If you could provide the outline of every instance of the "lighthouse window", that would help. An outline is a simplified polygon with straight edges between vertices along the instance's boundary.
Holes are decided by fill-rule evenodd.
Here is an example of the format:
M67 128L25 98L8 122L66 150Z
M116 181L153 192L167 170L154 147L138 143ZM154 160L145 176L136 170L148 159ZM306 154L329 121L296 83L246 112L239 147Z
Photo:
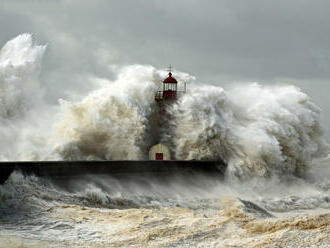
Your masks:
M164 84L164 91L170 90L175 91L176 91L176 84Z

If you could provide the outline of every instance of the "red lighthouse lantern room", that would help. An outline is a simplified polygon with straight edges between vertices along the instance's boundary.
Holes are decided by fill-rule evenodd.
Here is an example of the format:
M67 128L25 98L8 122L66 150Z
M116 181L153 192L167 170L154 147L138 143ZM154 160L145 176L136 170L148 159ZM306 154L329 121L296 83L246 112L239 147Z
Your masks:
M175 100L177 96L177 86L178 82L177 81L172 75L171 71L170 71L167 78L163 80L163 87L162 91L158 91L155 96L155 100L157 101L168 100Z
M163 82L163 98L167 99L172 98L176 98L177 88L177 80L173 77L171 72L169 72L168 76Z

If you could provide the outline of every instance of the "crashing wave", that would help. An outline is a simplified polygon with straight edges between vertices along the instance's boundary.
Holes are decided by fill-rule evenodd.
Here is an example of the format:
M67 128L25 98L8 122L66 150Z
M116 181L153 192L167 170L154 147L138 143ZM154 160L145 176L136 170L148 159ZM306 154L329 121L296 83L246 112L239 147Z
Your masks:
M41 61L47 46L42 46L34 45L30 34L22 34L11 40L6 43L0 52L0 117L4 119L8 118L21 116L29 109L41 99L42 93L38 80L41 68Z
M222 158L229 164L229 172L237 176L256 175L264 176L269 175L274 171L282 173L301 173L313 158L321 155L325 151L326 146L320 121L320 110L311 100L308 96L295 86L263 86L256 84L242 85L226 91L219 87L205 86L193 88L190 93L185 95L181 101L173 108L173 112L176 117L174 134L176 145L176 154L178 159L213 159Z
M36 130L29 126L30 119L24 117L31 109L35 109L42 101L42 92L38 81L41 65L41 60L46 47L33 44L31 35L25 33L8 42L0 51L0 118L11 124L11 129L1 126L3 137L7 137L1 145L17 142L16 146L2 149L0 157L6 156L4 151L15 150L10 156L11 160L21 159L20 154L25 153L23 157L35 160L44 159L72 160L79 159L147 159L148 149L153 142L152 131L156 108L154 94L166 72L150 66L137 65L127 66L117 72L117 78L113 80L94 78L94 81L102 81L101 86L79 101L60 100L56 116L50 126L49 120L42 119L38 123L38 130L46 130L47 135L26 141L26 136L35 136ZM320 110L307 95L295 86L263 86L257 83L235 87L225 90L221 87L206 85L190 86L187 93L175 104L169 110L173 117L168 130L160 135L163 140L171 139L172 151L176 159L208 159L213 160L222 159L228 163L228 173L239 177L266 176L276 173L302 174L312 159L323 153L327 149L320 122ZM193 76L180 72L174 72L179 82L193 81ZM22 120L17 124L12 117Z

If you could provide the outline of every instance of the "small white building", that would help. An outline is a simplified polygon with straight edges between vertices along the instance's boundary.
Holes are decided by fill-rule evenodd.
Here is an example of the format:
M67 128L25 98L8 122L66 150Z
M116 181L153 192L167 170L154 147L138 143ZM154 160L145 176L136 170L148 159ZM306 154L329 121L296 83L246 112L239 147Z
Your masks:
M149 151L149 160L170 160L170 151L168 147L162 144L159 144L152 146Z

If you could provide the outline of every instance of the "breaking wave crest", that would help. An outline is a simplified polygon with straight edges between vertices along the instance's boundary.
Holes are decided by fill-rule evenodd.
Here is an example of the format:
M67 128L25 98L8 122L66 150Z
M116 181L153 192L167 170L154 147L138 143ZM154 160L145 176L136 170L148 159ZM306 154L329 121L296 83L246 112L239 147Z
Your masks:
M41 61L46 48L46 46L37 46L33 44L31 35L27 34L23 34L6 43L0 52L0 117L3 120L10 118L20 117L42 98L42 92L39 87L38 78L41 68Z
M146 137L145 133L148 120L153 108L153 93L157 88L155 84L153 76L155 69L150 67L135 66L123 69L118 78L115 82L109 82L104 86L88 95L81 101L77 103L61 100L61 116L60 121L56 124L57 132L63 139L63 143L56 150L60 155L62 159L115 159L119 160L124 159L146 159L143 155L147 140L141 138Z
M239 86L226 91L219 87L209 86L196 87L183 97L173 109L173 113L176 117L174 133L176 148L176 156L180 159L223 159L229 164L229 172L241 177L249 175L267 176L273 172L301 174L312 159L320 155L325 151L326 147L320 122L320 110L311 100L308 96L295 86L265 86L256 83L248 85Z
M152 131L155 121L156 105L154 99L154 94L167 72L149 66L137 65L127 66L119 69L115 80L92 78L100 86L79 101L59 100L54 117L47 121L39 119L38 129L46 130L37 141L25 138L35 134L36 129L21 125L31 119L21 115L31 115L33 111L27 112L23 109L37 109L41 113L37 105L43 100L38 79L41 66L41 61L46 46L33 45L31 35L24 34L8 42L2 49L0 55L0 118L11 124L11 129L1 126L2 131L7 138L1 144L2 148L9 139L12 143L24 141L25 145L18 145L1 150L0 158L8 160L44 160L57 159L61 160L90 159L147 159L147 153L154 140ZM253 176L267 176L275 173L288 174L302 174L313 158L318 157L326 151L327 147L320 122L320 110L305 93L295 86L266 86L255 83L233 87L225 90L219 86L201 85L193 85L194 77L182 72L173 72L179 82L189 82L188 91L169 111L172 115L168 131L160 133L161 139L171 143L174 159L222 159L229 164L228 173L242 178ZM12 116L17 116L20 122L12 120ZM34 150L33 157L28 150Z

